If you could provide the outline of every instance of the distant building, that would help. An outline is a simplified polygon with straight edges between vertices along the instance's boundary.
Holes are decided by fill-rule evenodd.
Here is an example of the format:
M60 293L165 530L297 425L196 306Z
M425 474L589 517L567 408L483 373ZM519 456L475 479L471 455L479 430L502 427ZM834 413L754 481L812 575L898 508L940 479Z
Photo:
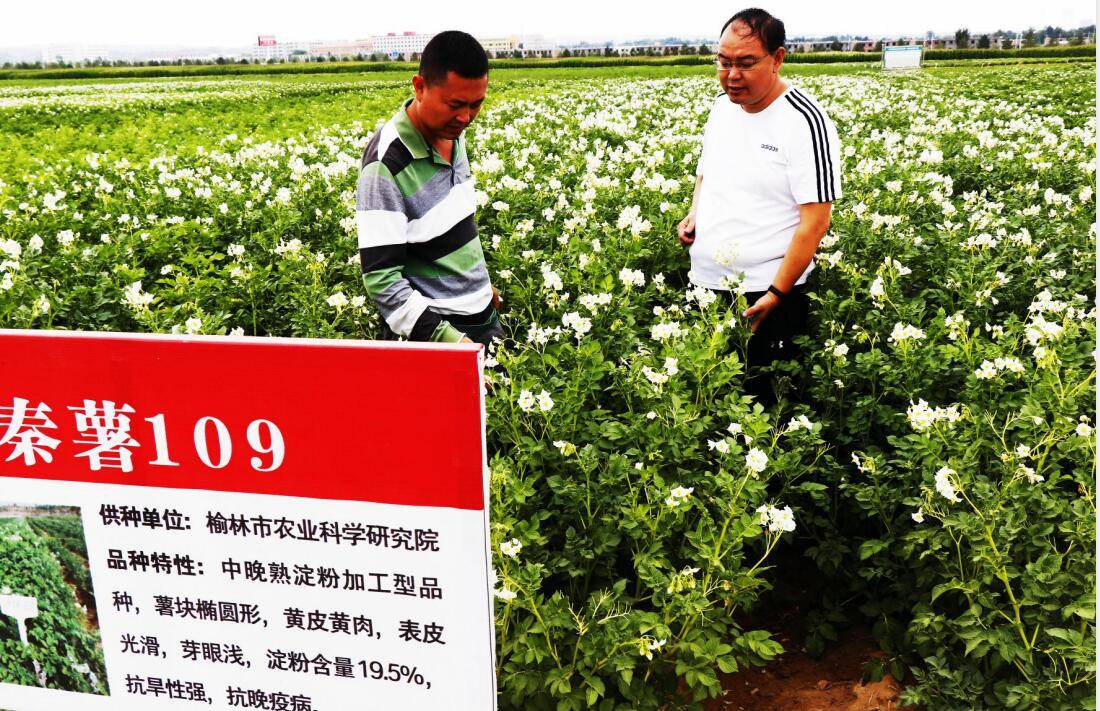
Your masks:
M797 53L831 51L856 52L864 52L881 51L881 47L912 46L920 46L927 50L956 49L957 45L954 35L946 36L936 36L929 31L922 37L886 37L874 39L837 41L838 40L801 40L788 43L787 47L788 51ZM1014 43L1010 46L1020 46L1020 41L1007 40L1000 37L990 37L991 48L997 49L1002 48L1001 43ZM971 44L976 44L977 40L972 37Z
M485 50L491 56L498 55L502 56L506 54L509 55L519 47L519 39L515 36L501 38L478 38L479 42Z
M353 40L278 41L276 37L269 35L258 35L256 44L249 48L247 55L254 62L309 60L320 57L330 57L341 58L379 54L395 59L409 60L423 52L424 48L434 35L408 31L399 33L389 33ZM540 36L510 36L478 39L490 57L514 57L518 51L520 56L551 56L556 46Z
M958 48L954 34L937 36L930 32L921 37L887 37L875 39L838 41L834 40L809 40L797 39L786 44L788 52L796 53L817 52L836 50L845 52L860 51L868 52L881 50L881 47L908 46L920 46L927 50L953 50ZM988 35L991 49L1018 49L1023 47L1024 41L1022 37L1011 38L997 34ZM1043 44L1049 46L1069 45L1070 41L1067 37L1048 37L1044 37ZM1095 43L1095 34L1089 33L1082 36L1082 43L1087 45ZM975 49L982 34L971 36L969 46Z
M327 43L320 41L297 41L281 42L270 36L260 36L256 45L250 49L250 61L255 62L277 61L282 62L307 59L314 48L322 46Z
M427 43L434 35L407 31L400 33L388 33L384 35L376 35L372 37L374 51L383 54L408 58L414 53L418 54L422 52Z
M540 35L528 35L519 37L519 44L518 48L524 57L552 57L557 49L557 45Z
M353 57L364 55L370 55L375 51L372 38L365 39L325 42L312 46L309 51L311 57L334 57L338 58Z
M246 47L203 46L195 47L138 45L115 47L78 43L19 48L0 48L0 63L34 62L77 65L99 62L183 62L203 63L246 60L257 63L338 59L383 55L395 59L412 60L421 53L433 34L404 31L362 37L358 39L292 41L279 41L275 35L257 35L254 44ZM562 46L539 35L510 35L478 38L490 58L514 58L664 55L680 53L685 47L689 54L711 54L717 50L714 40L688 40L683 42L640 40L646 44L584 43ZM788 53L840 51L847 52L881 52L883 47L920 46L927 50L953 50L957 45L954 34L938 36L929 31L916 36L852 39L850 34L840 39L793 38L787 44ZM1094 28L1081 27L1065 36L1048 36L1036 31L1035 40L1039 46L1059 47L1075 43L1094 45L1096 38ZM970 37L969 46L975 48L984 36L991 50L1020 49L1024 44L1022 33L976 33Z
M552 52L552 56L559 57L568 52L568 56L578 57L595 56L612 56L621 57L651 54L655 55L674 54L678 53L686 46L694 54L700 46L704 47L708 53L716 50L716 43L694 41L686 44L682 43L666 44L660 43L619 45L610 43L604 46L574 46L558 47Z

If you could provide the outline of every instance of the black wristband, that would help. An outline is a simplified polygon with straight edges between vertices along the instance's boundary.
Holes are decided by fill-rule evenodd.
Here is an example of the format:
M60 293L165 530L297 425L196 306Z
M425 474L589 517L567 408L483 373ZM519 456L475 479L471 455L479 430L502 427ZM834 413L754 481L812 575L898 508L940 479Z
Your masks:
M776 295L781 302L786 298L787 294L781 291L773 285L770 285L767 290L767 291Z

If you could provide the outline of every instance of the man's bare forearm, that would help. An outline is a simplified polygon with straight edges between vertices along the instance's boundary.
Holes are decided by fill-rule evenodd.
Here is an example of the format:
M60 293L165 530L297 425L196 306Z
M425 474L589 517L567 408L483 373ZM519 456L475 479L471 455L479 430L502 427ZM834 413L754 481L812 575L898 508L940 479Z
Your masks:
M693 215L695 214L698 203L698 199L703 178L701 174L696 176L696 179L689 213Z
M809 214L803 213L803 217L795 231L790 245L773 282L774 287L785 293L790 291L809 265L815 255L822 238L829 228L829 209L826 209L823 215L819 209Z

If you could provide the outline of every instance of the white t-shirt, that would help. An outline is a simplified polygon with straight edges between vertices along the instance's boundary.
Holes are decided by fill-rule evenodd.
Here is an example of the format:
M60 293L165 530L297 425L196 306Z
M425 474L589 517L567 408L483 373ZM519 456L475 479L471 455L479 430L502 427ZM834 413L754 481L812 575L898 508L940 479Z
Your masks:
M841 197L840 143L833 123L819 104L802 90L790 87L761 112L749 113L722 94L714 102L704 132L703 147L697 173L703 176L696 212L696 239L690 249L692 283L712 289L729 289L722 277L742 273L745 291L764 291L772 284L800 220L799 204L833 202ZM795 284L803 284L814 267L812 261Z

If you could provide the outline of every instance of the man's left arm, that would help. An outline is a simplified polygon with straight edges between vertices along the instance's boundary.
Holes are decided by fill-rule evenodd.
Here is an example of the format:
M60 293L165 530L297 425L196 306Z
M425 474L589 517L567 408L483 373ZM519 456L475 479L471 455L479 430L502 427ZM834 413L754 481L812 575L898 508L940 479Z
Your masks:
M839 136L833 123L823 109L796 90L792 90L791 104L795 110L791 115L788 140L788 180L792 198L799 207L800 220L772 285L778 291L788 295L811 262L822 238L829 228L832 204L842 197L841 175L842 161ZM780 302L780 297L769 291L747 309L742 316L753 317L750 326L754 334L760 324Z
M815 254L822 238L828 230L830 223L832 202L808 203L799 205L800 221L772 285L784 294L788 294L809 265ZM743 312L743 316L751 319L750 329L755 333L760 324L780 302L779 297L769 291Z

